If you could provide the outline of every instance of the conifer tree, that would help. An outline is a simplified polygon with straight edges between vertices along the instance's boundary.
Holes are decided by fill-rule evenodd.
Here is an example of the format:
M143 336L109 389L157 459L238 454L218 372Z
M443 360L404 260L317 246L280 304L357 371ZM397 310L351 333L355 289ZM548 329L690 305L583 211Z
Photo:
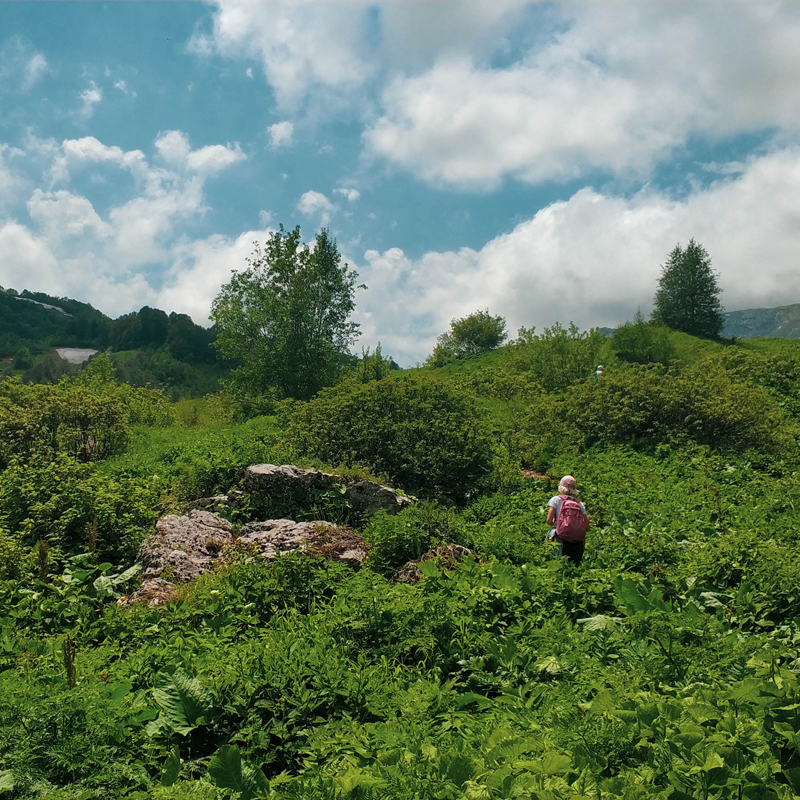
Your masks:
M697 336L712 338L718 337L724 325L724 312L719 299L721 290L717 282L717 275L712 271L710 255L701 244L691 239L684 249L679 244L670 252L667 262L662 267L662 272L654 299L653 322Z

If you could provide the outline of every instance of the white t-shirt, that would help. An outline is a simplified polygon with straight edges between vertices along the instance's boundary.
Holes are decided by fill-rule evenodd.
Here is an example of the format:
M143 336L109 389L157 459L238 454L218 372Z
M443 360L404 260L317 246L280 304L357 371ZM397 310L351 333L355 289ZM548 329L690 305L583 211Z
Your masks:
M548 501L547 506L555 509L555 523L557 524L559 512L564 499L565 495L556 495ZM549 530L548 535L552 540L555 536L556 527L555 525ZM578 501L584 514L586 514L586 510L584 505L582 502Z

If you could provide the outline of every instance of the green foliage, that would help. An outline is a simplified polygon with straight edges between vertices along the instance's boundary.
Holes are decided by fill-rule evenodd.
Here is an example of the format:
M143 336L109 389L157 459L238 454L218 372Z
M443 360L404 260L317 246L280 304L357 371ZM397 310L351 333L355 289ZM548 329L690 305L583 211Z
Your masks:
M56 386L24 385L17 379L8 379L0 384L0 466L6 463L14 456L29 458L37 454L51 454L63 452L83 461L101 460L124 449L130 440L130 429L125 408L113 394L66 380Z
M0 796L63 799L106 797L172 800L270 797L279 800L450 798L454 800L509 800L793 798L799 795L800 615L797 425L798 368L795 353L705 343L673 334L685 354L674 367L614 365L598 385L588 376L548 395L533 373L504 371L509 348L444 369L337 386L310 403L286 406L279 417L224 423L210 401L197 404L195 424L158 426L163 394L152 412L138 411L130 449L102 462L80 462L58 449L10 460L0 477ZM225 565L178 590L179 599L156 608L119 606L118 596L133 591L139 567L128 568L139 540L176 498L194 498L236 485L249 462L284 463L298 456L279 440L333 441L340 453L366 446L409 471L420 452L457 453L455 442L485 427L494 441L466 507L419 500L398 516L377 515L365 527L372 556L358 568L299 551L265 563L243 548L226 555ZM581 568L554 557L545 541L547 500L563 474L574 474L592 520ZM459 563L427 561L416 584L391 580L395 568L433 547L456 542L475 553ZM133 403L99 365L62 388L115 397L130 415ZM2 408L22 407L38 388L10 382ZM381 415L394 419L404 436L390 452L372 432L392 437ZM519 474L520 456L540 459L543 475ZM303 515L300 498L285 497L281 513Z
M624 324L615 329L611 341L611 349L618 358L627 362L642 364L658 363L666 365L675 357L675 348L669 336L669 330L665 327L658 327L646 321L640 311L637 311L632 321Z
M29 349L27 346L23 346L14 354L13 363L14 370L28 370L33 364L33 358Z
M358 364L355 375L355 380L360 383L365 383L375 380L380 380L390 375L393 369L393 363L391 359L383 356L379 342L375 350L372 354L369 348L362 351L362 357Z
M684 249L678 244L670 253L658 282L658 289L655 295L653 318L656 323L697 336L717 338L724 327L724 314L719 298L721 292L716 276L711 267L711 259L703 246L692 238Z
M592 374L606 345L606 339L598 329L581 333L573 323L566 330L557 323L552 327L545 329L542 334L537 336L534 328L529 329L521 328L511 355L512 366L515 370L527 373L549 392L562 391L574 382L586 378Z
M289 419L285 440L299 453L331 463L363 464L380 473L386 473L398 485L413 493L429 497L446 497L460 502L473 492L477 482L487 471L490 454L489 444L476 407L471 400L438 381L422 377L401 376L357 385L347 384L322 391L318 398L296 408Z
M695 442L723 450L744 451L750 449L774 455L781 453L794 457L797 443L778 404L762 388L735 381L725 370L704 365L690 372L668 372L652 367L632 367L607 374L597 385L590 381L576 387L561 401L540 400L518 416L511 448L525 461L535 464L541 453L565 446L576 451L600 442L611 444L625 443L637 447L652 448L659 444Z
M57 454L53 459L35 455L25 460L14 459L0 476L0 528L13 533L24 546L31 547L40 540L47 541L57 554L69 555L89 550L89 525L92 529L95 548L99 556L116 560L133 555L157 517L156 505L160 492L160 481L154 476L140 483L125 476L109 480L94 472L91 467L63 454Z
M254 394L262 393L270 387L277 387L285 397L309 399L321 388L335 382L339 369L339 357L354 340L359 327L348 320L353 312L356 273L342 262L336 244L324 228L318 233L314 247L302 246L299 227L287 233L282 227L267 240L264 250L257 244L246 270L234 273L230 281L223 286L212 307L212 317L219 333L215 345L223 356L240 362L230 379Z
M433 367L439 367L455 359L472 357L499 347L507 337L505 319L500 316L492 316L487 309L475 312L462 318L452 320L450 330L440 335L432 355L427 359L426 364Z

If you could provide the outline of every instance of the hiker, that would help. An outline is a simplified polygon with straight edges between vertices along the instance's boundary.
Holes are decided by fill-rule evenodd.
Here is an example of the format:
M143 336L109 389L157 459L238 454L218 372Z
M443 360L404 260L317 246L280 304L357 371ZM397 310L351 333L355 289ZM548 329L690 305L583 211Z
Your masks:
M559 544L556 555L568 557L576 566L580 565L584 553L585 541L585 533L588 526L588 519L584 505L577 498L578 494L575 477L568 475L561 479L558 489L559 494L551 498L547 503L548 509L547 523L551 526L548 537Z
M595 383L599 383L599 379L603 376L604 368L602 364L598 366L593 374L595 381Z

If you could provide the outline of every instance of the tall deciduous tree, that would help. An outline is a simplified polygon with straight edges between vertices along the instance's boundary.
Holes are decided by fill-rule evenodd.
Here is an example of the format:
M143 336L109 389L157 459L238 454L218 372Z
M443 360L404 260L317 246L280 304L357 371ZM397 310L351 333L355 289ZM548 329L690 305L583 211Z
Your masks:
M702 245L692 239L684 249L679 244L670 252L667 262L663 267L654 301L653 322L694 335L714 338L718 336L724 325L724 313L719 298L721 292L716 276L711 267L711 257Z
M261 393L274 386L283 396L304 399L312 397L320 388L335 382L340 358L357 336L359 326L349 320L354 308L356 273L343 263L335 241L324 228L318 233L313 247L301 244L300 227L288 232L282 227L268 238L263 250L257 243L246 270L234 274L215 299L211 315L218 333L215 345L224 357L238 360L240 365L232 374L232 381L248 392Z

